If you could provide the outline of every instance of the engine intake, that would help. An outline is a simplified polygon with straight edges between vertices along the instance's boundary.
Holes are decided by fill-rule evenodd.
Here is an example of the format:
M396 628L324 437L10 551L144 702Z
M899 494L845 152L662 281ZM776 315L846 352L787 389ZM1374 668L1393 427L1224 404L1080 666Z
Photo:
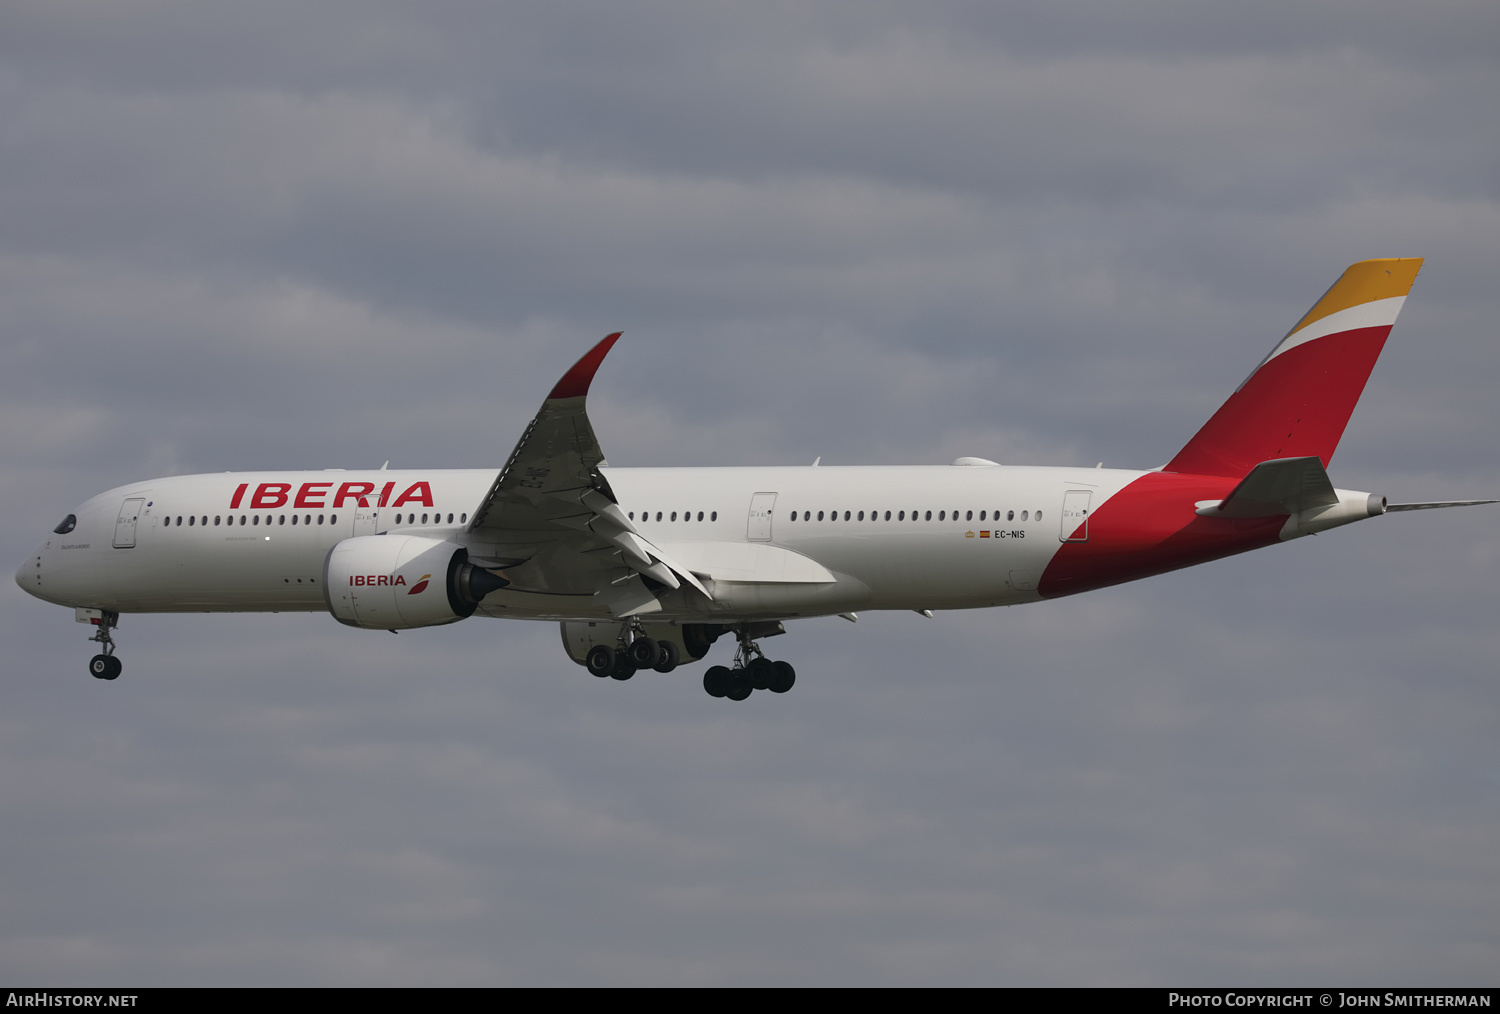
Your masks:
M409 629L455 622L472 615L486 595L509 584L505 579L469 563L467 550L456 543L413 535L378 535L349 538L332 547L325 561L323 591L330 614L344 624L369 629Z

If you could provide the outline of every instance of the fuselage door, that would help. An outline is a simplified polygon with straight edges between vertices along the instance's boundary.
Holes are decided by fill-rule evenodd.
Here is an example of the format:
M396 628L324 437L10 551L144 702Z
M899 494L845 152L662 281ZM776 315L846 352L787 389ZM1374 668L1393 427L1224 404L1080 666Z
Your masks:
M362 503L355 508L353 528L353 536L375 535L378 531L378 514L379 508L375 506L364 506Z
M747 534L747 539L751 541L770 541L772 537L772 515L777 492L757 492L752 495L749 511Z
M1061 523L1060 542L1085 542L1089 539L1087 522L1091 499L1091 491L1066 491L1064 497Z
M118 514L112 545L116 548L133 548L136 544L136 532L139 518L145 502L144 498L124 500Z

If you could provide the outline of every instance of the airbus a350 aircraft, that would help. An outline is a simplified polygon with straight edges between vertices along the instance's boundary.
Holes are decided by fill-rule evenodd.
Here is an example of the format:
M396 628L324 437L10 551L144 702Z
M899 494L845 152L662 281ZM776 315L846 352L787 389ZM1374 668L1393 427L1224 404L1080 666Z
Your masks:
M785 693L796 679L792 665L767 658L757 642L782 631L787 620L879 609L929 611L1027 603L1114 585L1312 534L1384 513L1498 501L1388 504L1383 496L1334 488L1325 470L1422 262L1414 258L1357 262L1340 278L1166 466L1144 471L1073 467L1012 467L963 457L947 466L875 467L608 468L584 408L589 386L618 333L603 339L557 382L498 475L492 470L266 472L176 476L129 484L98 495L67 515L15 575L29 594L74 609L104 649L89 662L92 675L111 681L122 671L111 632L125 612L327 611L347 626L396 631L483 616L558 621L567 654L595 676L627 680L642 668L668 673L683 661L702 659L722 634L737 640L733 667L712 666L702 680L708 694L743 701L755 688Z

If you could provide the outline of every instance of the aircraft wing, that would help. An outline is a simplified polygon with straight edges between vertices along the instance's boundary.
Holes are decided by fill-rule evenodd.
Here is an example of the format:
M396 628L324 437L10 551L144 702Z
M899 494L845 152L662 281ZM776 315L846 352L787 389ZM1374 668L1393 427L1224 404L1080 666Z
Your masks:
M554 386L474 513L466 532L471 563L503 571L516 589L567 594L593 593L617 616L658 611L656 593L661 587L676 589L685 583L711 599L702 582L643 537L621 509L600 467L606 462L586 413L586 397L596 371L620 334L608 335L578 361Z

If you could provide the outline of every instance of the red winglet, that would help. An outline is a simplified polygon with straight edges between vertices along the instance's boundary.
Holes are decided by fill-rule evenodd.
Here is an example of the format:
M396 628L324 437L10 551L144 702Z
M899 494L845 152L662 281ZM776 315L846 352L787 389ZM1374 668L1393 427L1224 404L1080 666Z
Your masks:
M587 394L593 379L604 358L614 344L621 336L622 332L616 332L603 339L579 360L558 382L548 396L548 400L581 397Z

